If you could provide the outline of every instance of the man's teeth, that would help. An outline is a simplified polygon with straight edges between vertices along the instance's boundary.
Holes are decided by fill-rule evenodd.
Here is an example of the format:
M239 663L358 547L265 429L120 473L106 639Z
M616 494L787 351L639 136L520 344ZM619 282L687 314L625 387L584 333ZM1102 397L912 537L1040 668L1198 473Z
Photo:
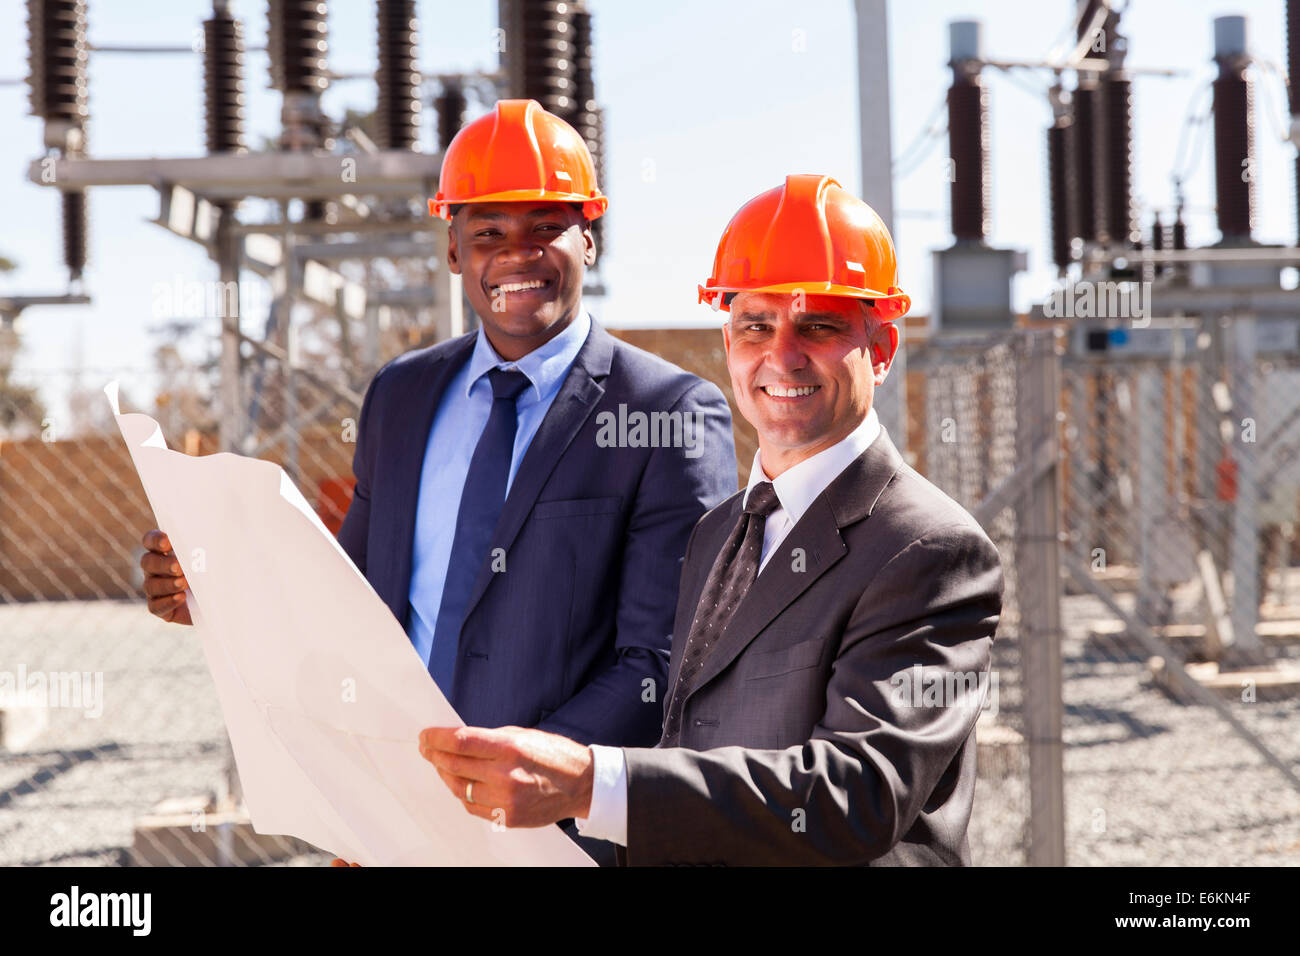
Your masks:
M494 291L507 293L518 292L543 287L546 283L541 280L531 280L526 282L506 283L496 286Z
M763 390L772 397L798 397L812 394L819 386L805 386L789 388L775 385L763 386Z

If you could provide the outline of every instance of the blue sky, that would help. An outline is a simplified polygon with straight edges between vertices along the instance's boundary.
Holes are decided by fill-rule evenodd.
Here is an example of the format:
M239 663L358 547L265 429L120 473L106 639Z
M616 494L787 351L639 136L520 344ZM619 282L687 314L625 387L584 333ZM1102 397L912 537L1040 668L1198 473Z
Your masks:
M611 293L596 313L611 325L715 324L717 316L695 302L695 286L707 276L720 231L740 204L794 172L824 172L859 190L855 32L852 0L634 3L588 0L594 16L597 94L607 112L607 192L611 198L605 277ZM90 307L32 309L25 315L23 368L33 375L83 362L91 371L148 368L153 283L215 278L215 269L197 249L144 221L157 211L152 189L119 187L91 192ZM1171 208L1170 172L1190 105L1212 76L1212 17L1228 13L1248 16L1248 41L1258 59L1280 65L1284 59L1282 0L1128 0L1129 65L1183 69L1180 78L1138 77L1135 86L1135 190L1145 225L1153 208ZM1068 29L1073 0L890 0L893 150L897 157L920 133L947 89L947 21L982 19L986 54L993 58L1042 59ZM139 57L99 54L91 59L92 152L100 157L203 154L201 63L198 56ZM1046 294L1055 276L1047 250L1044 131L1049 120L1044 73L1007 76L988 73L992 99L992 244L1028 250L1030 271L1016 282L1016 304L1023 309ZM26 181L27 166L41 151L40 122L29 116L26 85L0 85L0 197L4 210L0 253L20 261L20 270L0 280L0 292L58 291L63 287L57 194ZM947 224L946 137L894 185L901 283L922 312L930 307L930 252L951 242ZM1262 70L1257 91L1258 239L1294 242L1293 148L1280 140L1287 100L1279 76ZM433 72L495 68L490 32L496 25L497 0L464 0L456 4L420 2L422 67ZM90 0L91 42L188 44L211 6L207 0ZM334 0L331 4L330 64L337 71L374 71L373 0ZM1195 169L1187 182L1192 242L1213 242L1211 145L1206 129ZM0 1L0 79L21 78L26 69L25 3ZM252 137L276 133L279 95L267 88L265 54L253 53L247 69ZM373 82L352 80L331 87L324 104L333 115L373 104ZM250 47L265 42L265 3L236 0Z

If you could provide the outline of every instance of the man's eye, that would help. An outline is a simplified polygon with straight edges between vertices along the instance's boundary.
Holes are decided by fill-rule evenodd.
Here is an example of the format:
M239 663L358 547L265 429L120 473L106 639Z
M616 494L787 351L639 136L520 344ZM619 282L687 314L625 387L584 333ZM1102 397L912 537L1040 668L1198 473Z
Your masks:
M538 230L562 231L561 227L555 224L549 223L543 223L538 226Z
M495 230L483 230L475 233L475 238L493 238L500 234Z

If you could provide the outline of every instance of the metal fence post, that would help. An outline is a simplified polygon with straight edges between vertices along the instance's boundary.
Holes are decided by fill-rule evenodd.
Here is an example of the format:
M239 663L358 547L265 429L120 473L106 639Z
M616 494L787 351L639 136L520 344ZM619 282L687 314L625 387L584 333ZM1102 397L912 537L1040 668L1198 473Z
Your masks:
M1241 662L1261 662L1266 658L1257 631L1260 597L1258 579L1260 460L1257 430L1259 424L1256 382L1256 318L1250 314L1236 317L1231 328L1232 411L1234 439L1232 446L1237 465L1236 496L1232 513L1231 564L1233 575L1233 591L1231 614L1236 645L1233 652Z
M1033 481L1019 505L1018 521L1019 589L1022 603L1021 650L1025 732L1030 763L1030 842L1028 863L1035 866L1060 866L1065 864L1062 705L1060 536L1060 458ZM1057 442L1060 393L1060 364L1056 334L1026 336L1019 404L1018 452L1023 462L1044 442Z

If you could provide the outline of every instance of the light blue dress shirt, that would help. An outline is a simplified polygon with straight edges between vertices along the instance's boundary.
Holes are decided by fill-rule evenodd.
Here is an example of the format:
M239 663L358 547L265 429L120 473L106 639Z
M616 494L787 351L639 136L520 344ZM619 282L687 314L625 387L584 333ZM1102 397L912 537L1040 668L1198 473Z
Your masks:
M592 319L580 305L579 314L566 329L545 344L513 363L502 359L492 347L480 325L472 357L447 385L430 429L422 469L415 524L409 597L411 608L407 626L408 635L427 668L434 641L441 637L434 633L449 563L461 498L472 456L490 414L493 398L487 372L494 368L518 369L531 383L518 397L516 434L507 484L507 494L525 454L590 331Z

